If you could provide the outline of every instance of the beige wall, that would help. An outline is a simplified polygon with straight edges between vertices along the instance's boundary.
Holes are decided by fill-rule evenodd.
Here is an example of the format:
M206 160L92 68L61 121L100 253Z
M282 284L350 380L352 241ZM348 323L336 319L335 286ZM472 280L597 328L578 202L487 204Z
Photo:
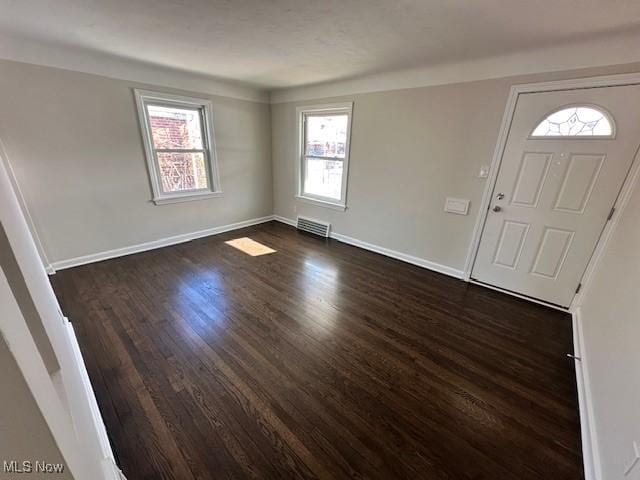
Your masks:
M55 262L272 214L271 135L269 105L265 104L163 88L70 71L0 60L0 135L49 261ZM157 206L150 201L151 194L132 88L143 88L202 96L212 99L216 142L224 197L183 203Z
M3 472L3 462L14 460L19 462L26 461L45 461L49 463L64 463L62 456L40 411L23 377L15 360L3 338L0 335L0 403L2 410L0 417L0 479L11 479L20 477L26 479L44 479L54 477L61 480L65 480L73 478L65 464L65 471L64 475L44 474L11 474Z
M481 165L490 165L510 87L515 84L640 70L639 64L609 68L519 77L346 96L272 105L272 154L274 177L274 214L293 219L299 214L330 221L335 232L459 270L463 269L486 179L477 178ZM322 104L337 101L354 101L351 150L346 213L295 201L296 133L296 106ZM443 211L446 196L471 199L471 209L468 216L448 214Z
M632 441L637 441L640 448L640 378L637 373L640 362L640 292L640 188L636 187L616 229L613 234L581 308L581 319L584 338L586 369L589 376L596 430L602 467L603 479L623 478L623 472L634 457ZM633 475L626 478L640 478L640 464Z

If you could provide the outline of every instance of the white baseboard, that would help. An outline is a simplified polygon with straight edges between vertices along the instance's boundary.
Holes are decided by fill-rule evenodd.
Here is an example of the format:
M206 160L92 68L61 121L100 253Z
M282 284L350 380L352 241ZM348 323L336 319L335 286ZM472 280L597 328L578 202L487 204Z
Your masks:
M200 238L267 222L273 220L293 226L297 225L295 220L276 215L270 215L263 217L257 218L222 226L174 236L143 243L55 262L44 267L49 275L55 274L56 271L105 260L177 244ZM350 237L331 231L330 238L371 251L459 279L463 278L463 271L427 260Z
M581 359L575 361L575 367L579 406L583 460L585 480L602 480L597 439L595 424L588 368L588 362L584 344L584 339L582 331L581 311L578 307L572 313L573 332L574 344L574 354Z
M123 256L173 245L212 235L218 234L267 222L274 219L273 215L267 216L198 231L164 238L152 241L97 253L54 262L46 268L49 274L55 273L55 271Z
M274 215L274 220L275 220L279 222L287 224L292 226L296 226L296 221L288 218L277 215Z
M363 241L344 235L335 232L331 232L330 237L339 241L368 250L393 258L456 278L461 279L463 275L463 271L447 266L436 263L425 259L400 252Z
M335 240L355 246L418 266L450 276L460 279L463 279L463 271L447 266L443 265L421 258L370 243L331 231L329 236ZM274 215L274 220L290 225L295 226L296 222L293 220L282 216Z
M65 317L65 325L68 337L68 342L80 379L81 389L71 388L66 389L67 395L76 395L81 398L75 398L74 405L83 405L88 411L88 415L79 415L73 418L74 427L76 431L81 430L82 438L99 442L94 448L99 451L102 459L101 468L105 480L120 480L119 469L115 463L115 460L103 420L86 368L73 326Z
M107 480L127 480L123 473L115 463L115 461L111 459L104 459L103 464L103 470L107 473L105 473Z

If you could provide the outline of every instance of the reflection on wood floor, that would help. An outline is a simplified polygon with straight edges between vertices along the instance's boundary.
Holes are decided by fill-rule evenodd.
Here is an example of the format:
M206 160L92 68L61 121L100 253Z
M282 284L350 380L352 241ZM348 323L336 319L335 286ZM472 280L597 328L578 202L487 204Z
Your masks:
M51 279L66 315L73 322L115 453L128 480L253 478L276 479L302 478L457 479L578 479L582 477L574 370L565 353L572 351L571 322L567 315L347 245L298 232L291 227L273 222L242 230L58 272ZM276 251L262 256L251 256L224 242L245 236Z

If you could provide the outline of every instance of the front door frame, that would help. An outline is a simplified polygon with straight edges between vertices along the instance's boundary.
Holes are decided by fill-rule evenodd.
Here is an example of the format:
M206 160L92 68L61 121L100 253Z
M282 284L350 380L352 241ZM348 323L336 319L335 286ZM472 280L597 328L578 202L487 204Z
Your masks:
M640 84L640 73L614 75L572 79L548 82L514 85L510 90L487 180L473 232L470 246L468 250L463 273L463 280L472 281L471 274L478 252L480 242L501 164L509 133L515 113L517 101L520 94L548 92L604 87L610 87ZM640 173L640 156L637 151L633 161L615 202L615 214L606 224L586 268L582 278L580 290L574 297L568 309L570 313L580 306L593 276L594 271L603 254L607 244L631 195L633 186ZM537 302L547 304L541 300ZM513 292L504 291L513 295ZM527 297L522 297L535 301Z

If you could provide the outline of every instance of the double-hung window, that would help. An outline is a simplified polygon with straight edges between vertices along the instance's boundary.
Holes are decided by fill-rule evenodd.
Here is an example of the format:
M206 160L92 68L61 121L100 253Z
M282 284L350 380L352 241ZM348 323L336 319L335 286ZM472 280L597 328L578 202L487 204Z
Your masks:
M298 108L300 136L298 190L298 198L321 205L344 210L346 206L346 198L352 103L344 103L325 106Z
M153 194L153 201L157 204L170 203L219 196L221 192L214 143L211 106L210 100L139 90L135 90L136 98Z

